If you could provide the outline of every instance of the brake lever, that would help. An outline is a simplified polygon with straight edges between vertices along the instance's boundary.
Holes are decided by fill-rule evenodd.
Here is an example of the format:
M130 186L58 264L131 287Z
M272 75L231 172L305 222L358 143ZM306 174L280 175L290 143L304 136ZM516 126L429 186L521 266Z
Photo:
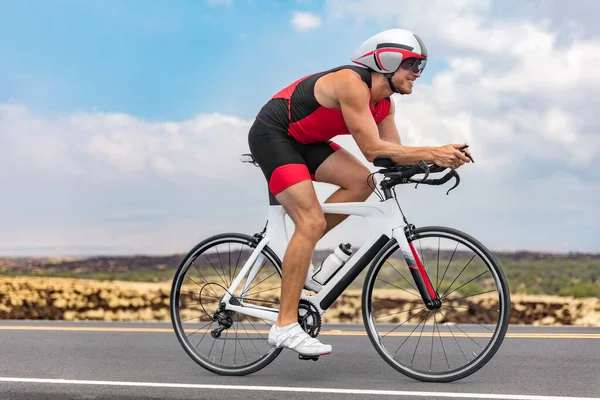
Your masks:
M466 153L464 150L470 146L468 145L467 145L460 147L458 150L470 159L473 164L474 162L474 161L471 155Z

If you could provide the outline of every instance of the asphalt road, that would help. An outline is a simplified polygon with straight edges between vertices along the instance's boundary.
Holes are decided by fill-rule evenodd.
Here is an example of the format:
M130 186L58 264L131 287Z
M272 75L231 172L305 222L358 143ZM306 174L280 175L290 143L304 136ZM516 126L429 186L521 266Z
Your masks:
M52 321L0 321L0 399L177 399L216 400L239 398L250 399L420 399L460 399L464 398L541 400L561 398L600 398L600 328L511 326L502 347L493 359L478 372L462 380L450 383L437 384L418 382L398 373L382 360L371 345L362 325L324 325L321 341L332 344L334 352L316 362L298 360L296 354L286 350L272 363L260 371L244 377L227 377L216 375L200 367L188 357L177 340L169 324L147 323L71 323Z

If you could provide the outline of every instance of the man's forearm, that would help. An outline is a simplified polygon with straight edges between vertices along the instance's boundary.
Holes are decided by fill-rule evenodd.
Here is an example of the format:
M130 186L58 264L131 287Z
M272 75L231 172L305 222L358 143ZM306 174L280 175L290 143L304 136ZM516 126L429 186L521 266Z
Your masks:
M422 160L428 163L434 162L434 153L436 149L435 147L410 147L388 142L389 141L381 140L369 151L369 156L371 163L376 156L385 155L391 157L396 163L404 165L413 165L417 164Z
M381 140L396 144L401 145L401 141L399 133L394 133L386 132L384 133L380 131L380 138Z

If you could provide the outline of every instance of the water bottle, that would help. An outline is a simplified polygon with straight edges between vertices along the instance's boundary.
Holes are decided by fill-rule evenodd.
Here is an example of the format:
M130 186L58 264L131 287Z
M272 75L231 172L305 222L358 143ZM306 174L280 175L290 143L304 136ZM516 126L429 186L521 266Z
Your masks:
M321 285L325 285L338 270L342 267L352 254L351 246L350 242L345 244L341 244L335 249L334 253L330 254L322 263L318 271L312 276L312 280Z

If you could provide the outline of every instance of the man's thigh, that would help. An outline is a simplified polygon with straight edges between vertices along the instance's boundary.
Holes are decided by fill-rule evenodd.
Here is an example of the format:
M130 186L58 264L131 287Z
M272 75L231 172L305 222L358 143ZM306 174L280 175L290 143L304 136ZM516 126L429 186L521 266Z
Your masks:
M349 188L361 185L367 185L367 179L370 173L367 167L353 155L348 151L336 145L336 150L321 162L314 173L315 181L333 184L343 188Z

